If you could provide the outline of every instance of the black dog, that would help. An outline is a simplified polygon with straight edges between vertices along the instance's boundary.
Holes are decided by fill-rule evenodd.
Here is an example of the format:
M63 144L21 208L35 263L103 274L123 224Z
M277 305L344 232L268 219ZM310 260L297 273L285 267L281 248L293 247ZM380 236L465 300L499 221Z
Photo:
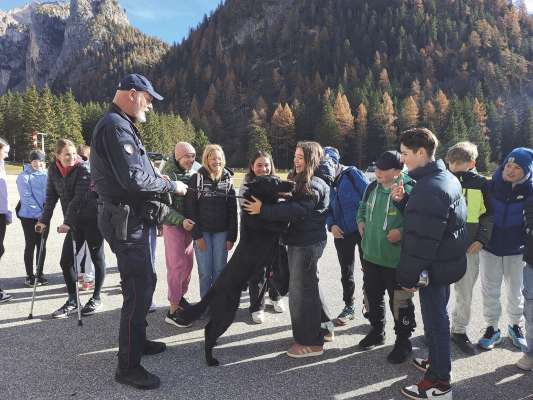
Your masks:
M210 312L210 319L205 328L205 355L208 366L219 366L218 360L213 357L213 349L218 339L228 328L233 322L238 308L242 289L252 276L261 268L280 262L285 263L283 270L288 270L286 266L287 260L285 249L279 244L280 233L286 228L287 223L265 221L256 215L250 215L243 211L241 229L241 238L229 262L206 295L200 302L178 313L179 317L189 322L196 321L209 306ZM294 188L294 182L284 181L274 176L257 177L245 185L249 188L244 198L256 197L266 204L275 204L281 198L283 193L290 193ZM281 278L276 287L282 296L287 293L288 285L288 275Z

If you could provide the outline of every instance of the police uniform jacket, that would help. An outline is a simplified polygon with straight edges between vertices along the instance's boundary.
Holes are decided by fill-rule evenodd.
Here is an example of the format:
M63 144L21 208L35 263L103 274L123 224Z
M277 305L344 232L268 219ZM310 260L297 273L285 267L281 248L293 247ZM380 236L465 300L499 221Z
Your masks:
M104 201L129 203L135 209L140 209L144 201L153 197L154 193L174 192L176 188L174 183L158 176L152 166L139 136L139 132L130 117L113 104L108 112L97 124L94 130L91 145L92 149L90 159L92 178L96 186L97 193Z

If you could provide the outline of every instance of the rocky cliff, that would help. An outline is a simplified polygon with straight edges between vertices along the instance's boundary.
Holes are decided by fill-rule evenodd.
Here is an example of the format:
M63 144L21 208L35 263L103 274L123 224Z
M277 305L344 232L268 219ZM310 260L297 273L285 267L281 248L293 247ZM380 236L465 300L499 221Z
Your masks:
M72 0L67 2L34 3L21 8L5 12L0 11L0 95L9 89L22 90L32 85L42 87L46 84L56 91L72 90L80 100L96 100L108 98L121 74L134 70L145 70L158 61L167 50L167 46L159 40L148 37L130 25L126 15L115 0ZM100 82L99 88L95 88L94 82Z

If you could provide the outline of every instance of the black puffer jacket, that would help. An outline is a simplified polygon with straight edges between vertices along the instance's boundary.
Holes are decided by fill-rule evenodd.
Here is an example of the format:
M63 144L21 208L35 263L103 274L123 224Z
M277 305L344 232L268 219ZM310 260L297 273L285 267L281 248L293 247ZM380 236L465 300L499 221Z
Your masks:
M397 271L397 280L402 287L414 288L423 269L429 271L430 284L450 284L459 280L464 274L466 270L466 252L468 244L468 237L466 229L466 205L459 180L447 170L442 160L430 163L409 173L412 178L416 180L414 188L399 206L403 210L404 218L404 233L400 261Z
M227 241L234 242L237 240L238 223L237 204L235 196L235 191L231 177L233 173L225 168L220 181L213 181L208 171L203 167L191 177L189 184L190 189L185 197L184 210L185 217L194 221L195 225L192 231L192 236L195 240L202 238L202 232L207 232L214 233L228 231Z
M293 246L308 246L328 239L325 224L326 216L329 204L329 194L330 186L334 178L334 170L331 164L323 161L312 178L311 183L312 195L304 196L298 196L296 193L291 200L273 205L268 205L264 204L261 208L260 216L265 219L273 221L289 221L289 226L287 231L283 236L285 244Z
M52 163L48 169L48 178L45 205L43 214L39 221L49 226L53 212L58 200L60 201L64 217L64 224L74 227L82 220L93 218L96 219L96 193L90 190L91 183L89 167L87 163L81 162L74 167L67 176L63 177L56 164Z
M524 213L526 232L526 237L524 250L524 254L523 258L526 263L533 265L533 195L526 200L524 204Z

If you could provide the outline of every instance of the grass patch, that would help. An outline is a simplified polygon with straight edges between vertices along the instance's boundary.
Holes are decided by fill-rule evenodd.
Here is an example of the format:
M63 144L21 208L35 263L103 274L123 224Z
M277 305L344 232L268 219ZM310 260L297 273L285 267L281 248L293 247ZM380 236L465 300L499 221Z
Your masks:
M11 175L17 175L21 173L23 169L23 164L17 163L7 163L5 164L6 174Z

